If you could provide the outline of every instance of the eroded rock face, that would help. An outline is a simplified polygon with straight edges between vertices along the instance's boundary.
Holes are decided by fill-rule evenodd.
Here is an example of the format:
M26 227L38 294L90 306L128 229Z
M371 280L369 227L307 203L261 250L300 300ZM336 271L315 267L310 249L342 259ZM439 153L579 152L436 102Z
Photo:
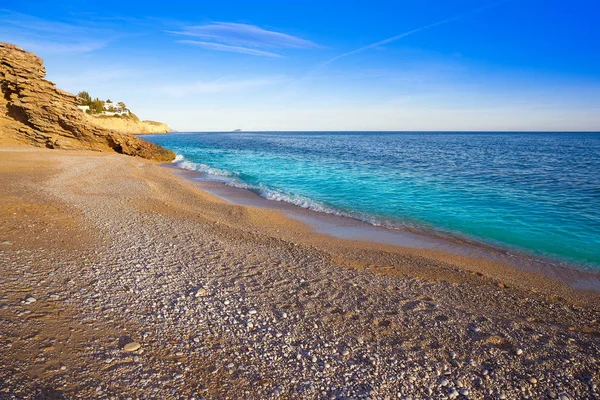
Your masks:
M55 84L45 79L46 72L41 58L14 45L0 42L0 136L5 139L40 147L67 149L84 149L106 151L110 149L120 153L161 161L170 161L176 156L173 152L129 134L120 133L99 127L91 123L77 107L77 97L57 88Z

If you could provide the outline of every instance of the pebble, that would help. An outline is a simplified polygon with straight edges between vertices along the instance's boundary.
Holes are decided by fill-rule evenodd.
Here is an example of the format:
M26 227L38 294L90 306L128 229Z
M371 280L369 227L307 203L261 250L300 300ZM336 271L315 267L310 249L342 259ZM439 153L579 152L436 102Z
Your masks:
M131 343L127 343L123 348L124 351L127 352L132 352L137 350L140 349L141 345L140 343L136 342L129 342Z
M206 289L202 288L201 288L196 291L195 296L196 298L201 297L203 297L207 295L208 293Z
M518 355L522 355L523 354L523 350L520 348L516 350L516 354Z

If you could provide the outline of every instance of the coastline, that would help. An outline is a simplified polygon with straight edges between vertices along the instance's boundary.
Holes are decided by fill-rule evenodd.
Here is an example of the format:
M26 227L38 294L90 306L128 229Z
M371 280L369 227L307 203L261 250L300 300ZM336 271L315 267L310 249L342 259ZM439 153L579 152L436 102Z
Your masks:
M419 398L446 396L465 389L474 399L499 394L511 398L529 393L533 397L564 392L576 399L594 392L590 382L599 380L600 300L596 293L575 289L558 280L496 262L430 249L415 249L328 236L278 210L231 204L213 195L158 163L114 154L22 148L15 151L1 148L0 169L3 185L0 259L3 263L1 323L7 335L2 341L2 386L18 397L32 397L46 390L84 397L119 395L172 397L193 396L221 398L237 392L252 398L280 395L287 397L386 397L401 393ZM122 345L129 341L140 342L142 351L125 352Z
M596 293L600 293L600 272L581 268L577 265L556 263L552 260L518 251L490 245L456 235L443 235L439 232L416 228L402 228L392 229L387 227L374 225L367 222L343 215L336 215L312 210L286 202L267 199L249 189L232 186L217 180L203 172L193 171L170 163L163 165L167 168L174 169L178 175L197 184L199 188L228 202L236 205L256 207L283 212L288 217L306 224L315 232L330 237L355 242L362 242L363 246L382 246L415 254L421 256L425 252L427 256L442 260L454 257L464 257L461 267L473 272L481 273L499 280L506 284L521 286L525 283L531 287L540 287L539 283L531 282L537 278L520 277L516 279L514 270L534 273L544 278L564 283L577 291Z
M176 164L183 168L208 174L206 178L224 182L230 186L248 189L267 199L295 204L303 208L346 217L394 230L408 231L496 249L520 259L537 259L547 264L587 270L600 270L598 225L593 210L596 177L586 178L587 166L577 167L578 160L589 160L595 166L594 150L599 142L597 134L586 139L581 133L562 137L547 132L543 136L478 133L477 140L489 144L490 148L484 146L462 162L444 152L444 143L449 142L456 146L454 155L468 154L470 136L458 133L389 132L335 133L304 132L300 133L262 132L238 135L225 133L215 135L191 132L167 137L148 139L178 152ZM520 171L511 163L503 163L503 154L517 154L524 147L535 150L526 153L521 163L531 167ZM572 149L575 153L578 141L588 139L590 143L585 157L569 159L563 149ZM544 153L554 154L560 167L553 175L544 163ZM488 164L482 157L483 148L495 153ZM446 154L439 163L421 154Z
M113 116L93 115L85 114L86 118L93 124L100 127L126 134L140 135L170 134L170 129L166 123L148 120L141 120L134 116L129 116L123 117Z

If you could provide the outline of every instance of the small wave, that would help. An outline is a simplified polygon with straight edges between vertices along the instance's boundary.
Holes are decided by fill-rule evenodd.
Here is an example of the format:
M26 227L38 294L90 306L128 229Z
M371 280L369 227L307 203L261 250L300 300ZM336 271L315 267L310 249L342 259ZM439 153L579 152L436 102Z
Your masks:
M262 197L268 200L283 202L295 205L308 210L350 218L366 222L375 226L384 227L392 229L409 226L398 221L391 222L384 219L380 219L371 215L341 210L301 195L288 193L284 191L267 187L264 184L254 185L241 180L237 173L215 168L205 164L193 162L186 159L183 155L177 154L173 162L179 167L183 169L205 173L214 177L227 178L220 180L226 185L255 192Z
M177 154L175 160L172 162L178 165L177 166L183 169L200 172L215 176L222 177L233 177L237 175L235 173L220 169L211 167L205 164L193 162L188 160L182 155Z
M293 194L289 194L278 190L273 190L261 185L258 189L259 194L263 197L269 200L284 202L290 203L300 207L314 211L332 214L341 215L341 213L319 202L303 196Z

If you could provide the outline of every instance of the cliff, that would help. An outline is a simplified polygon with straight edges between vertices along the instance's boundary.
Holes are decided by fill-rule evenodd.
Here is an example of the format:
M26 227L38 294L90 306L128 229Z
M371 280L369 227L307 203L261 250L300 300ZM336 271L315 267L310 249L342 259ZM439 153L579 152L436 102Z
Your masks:
M142 121L134 116L98 116L85 114L89 120L94 124L100 127L122 133L139 134L160 134L169 133L170 129L167 124L159 122L146 120Z
M129 134L111 130L92 124L87 116L78 109L76 96L56 88L55 84L45 79L46 73L42 59L31 53L25 51L17 46L0 42L0 143L20 143L40 147L64 149L81 149L109 151L161 161L170 161L176 156L173 152Z

